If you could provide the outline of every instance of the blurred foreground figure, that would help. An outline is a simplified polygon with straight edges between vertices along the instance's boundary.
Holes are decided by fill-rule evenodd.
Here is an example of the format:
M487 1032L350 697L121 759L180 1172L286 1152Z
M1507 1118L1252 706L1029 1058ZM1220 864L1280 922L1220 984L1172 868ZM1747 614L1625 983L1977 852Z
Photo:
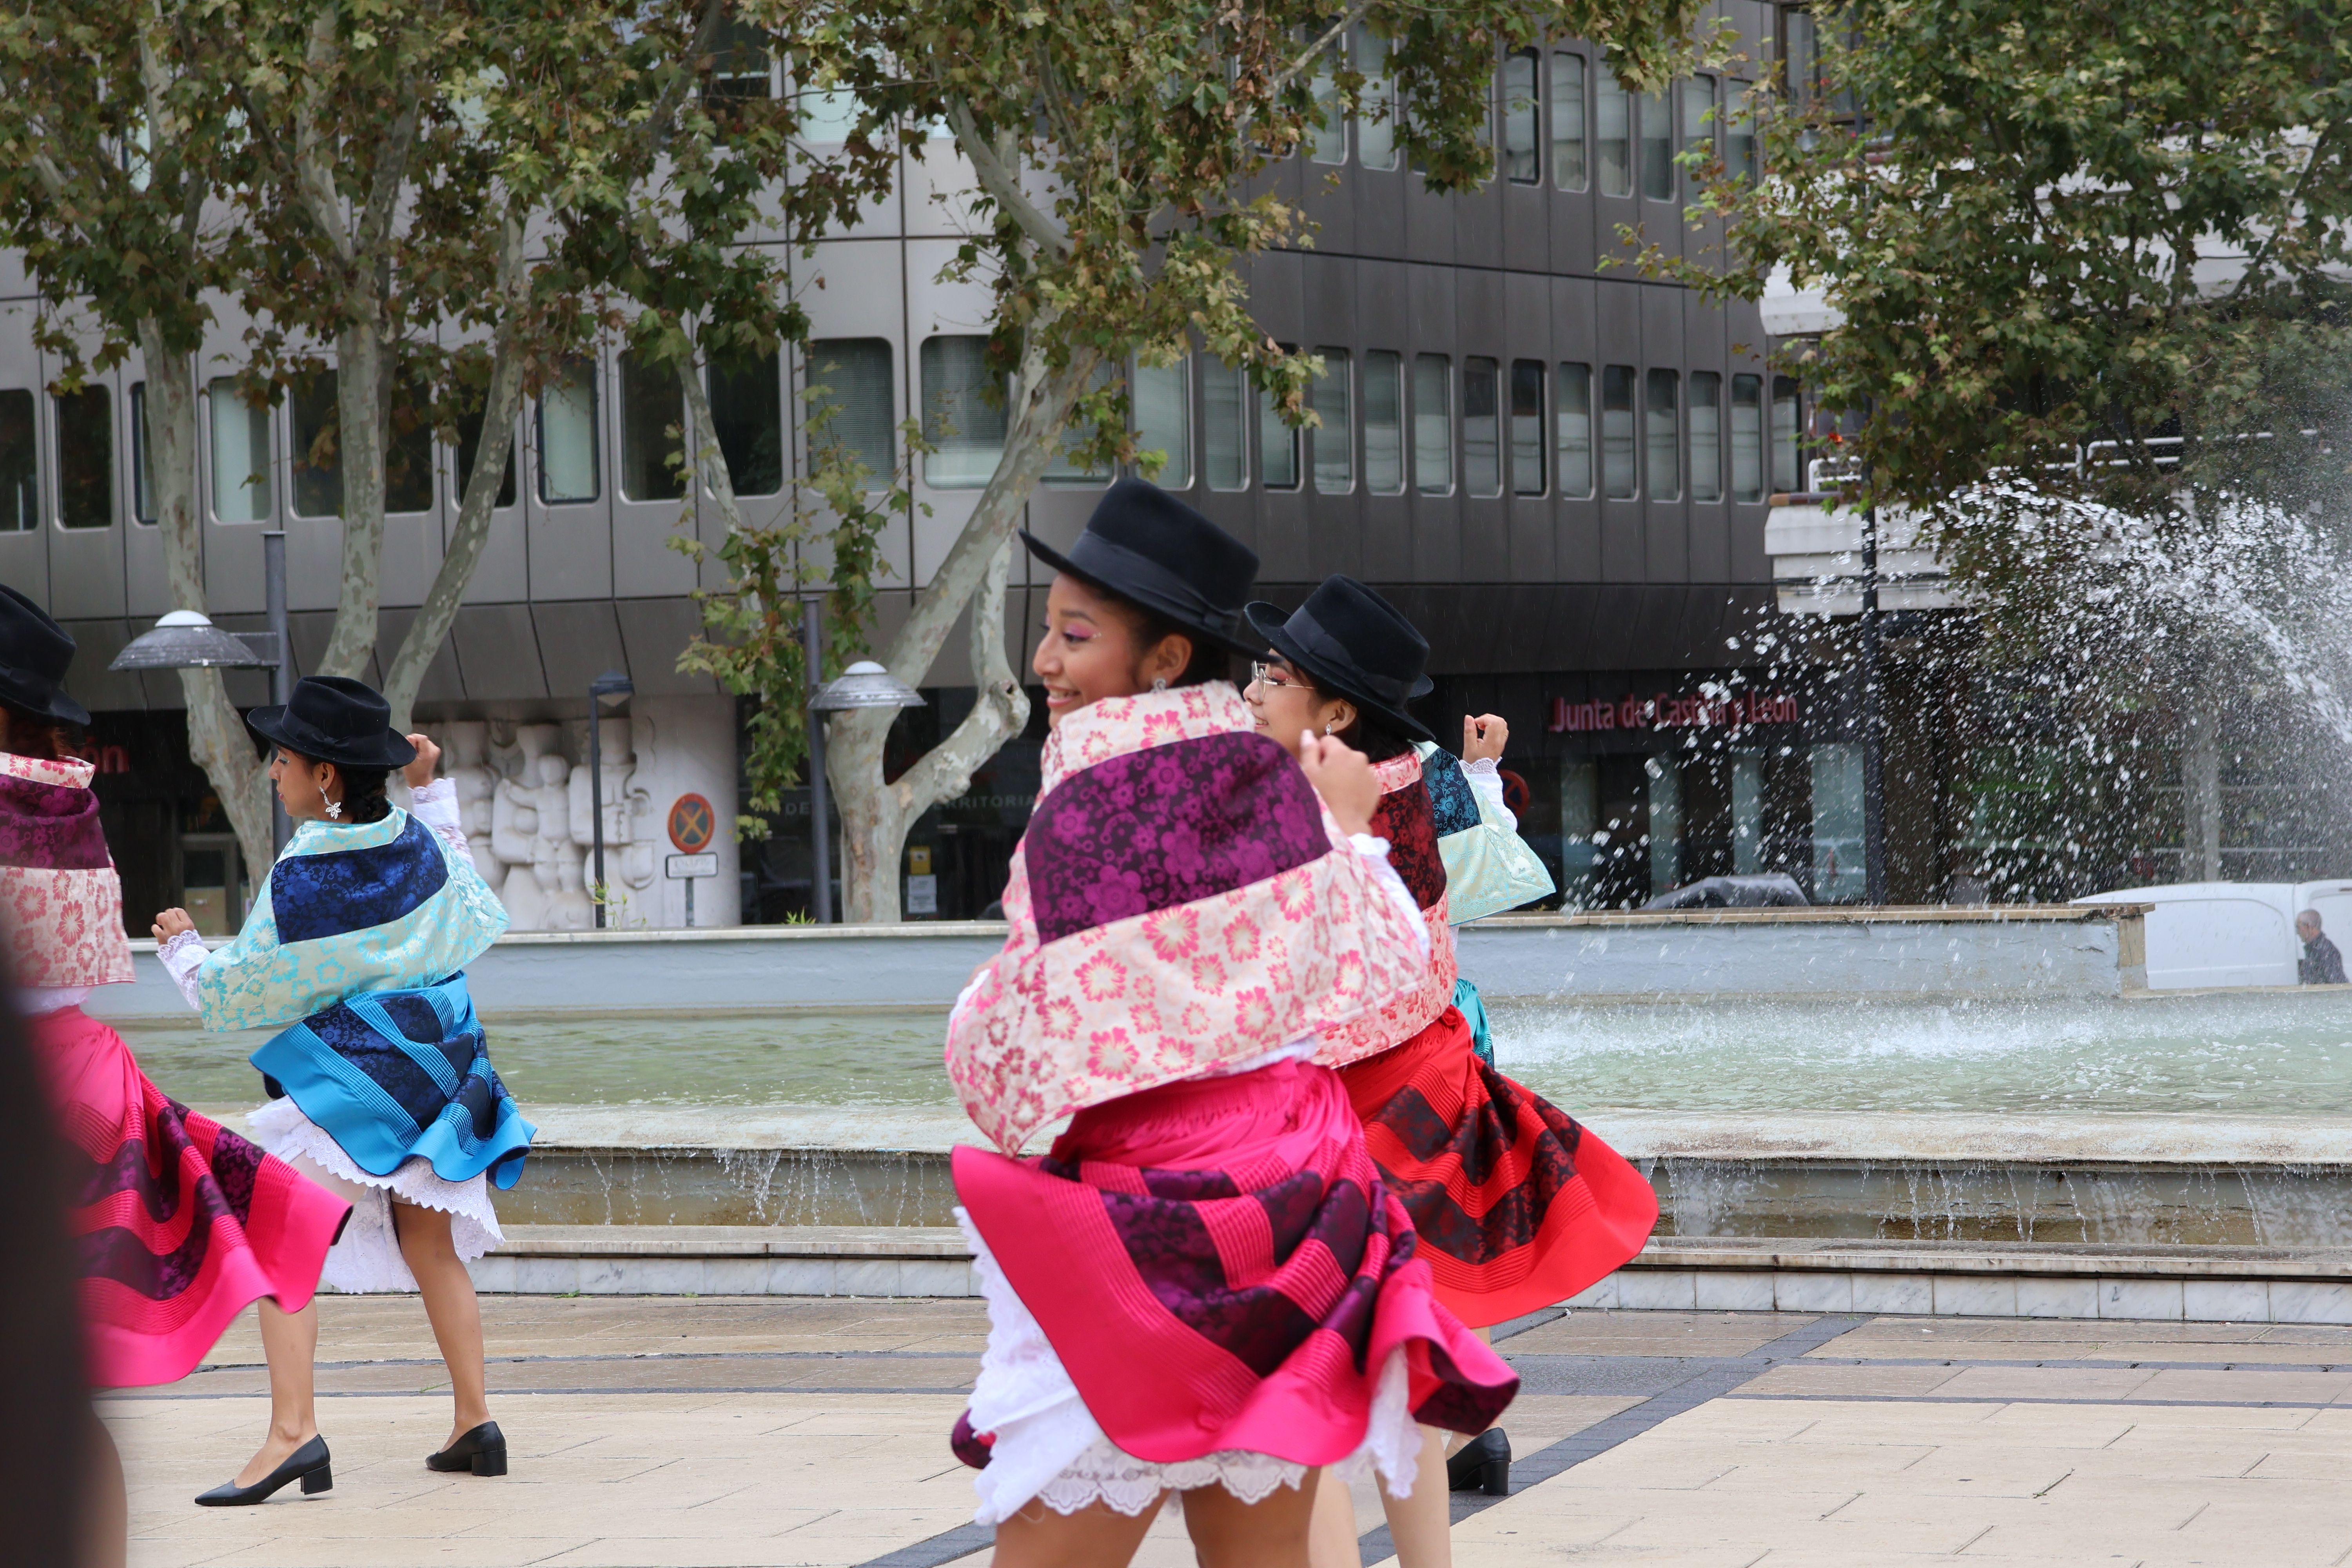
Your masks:
M66 1150L66 1195L76 1247L88 1382L100 1388L173 1383L193 1370L239 1311L257 1300L297 1313L310 1303L329 1248L350 1207L239 1136L164 1096L143 1074L119 1034L81 1009L93 987L133 979L118 879L102 834L90 763L60 753L58 727L86 725L89 714L58 689L75 642L27 599L0 586L0 938L5 942L16 1008ZM10 1424L10 1430L54 1445L64 1428ZM119 1466L98 1427L115 1502L121 1508ZM18 1097L11 1107L38 1106L43 1097ZM7 1272L25 1274L10 1253Z

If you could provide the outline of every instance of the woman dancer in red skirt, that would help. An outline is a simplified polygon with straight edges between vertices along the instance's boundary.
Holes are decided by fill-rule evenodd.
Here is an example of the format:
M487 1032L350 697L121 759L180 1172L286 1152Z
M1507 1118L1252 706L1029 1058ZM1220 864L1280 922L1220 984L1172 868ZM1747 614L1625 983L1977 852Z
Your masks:
M1027 542L1056 572L1034 662L1050 711L1039 802L1014 859L1003 902L1013 934L961 997L949 1028L948 1064L964 1107L1003 1153L959 1149L953 1176L992 1321L988 1348L953 1446L979 1471L980 1521L997 1525L996 1562L1008 1566L1126 1563L1165 1496L1175 1491L1203 1563L1304 1568L1316 1473L1344 1459L1369 1462L1392 1490L1444 1492L1443 1474L1418 1473L1417 1423L1481 1431L1516 1392L1516 1376L1437 1304L1405 1215L1379 1178L1338 1076L1310 1061L1320 1037L1419 987L1429 962L1426 931L1366 825L1379 795L1364 759L1339 743L1301 746L1298 762L1259 735L1221 666L1247 643L1240 617L1256 558L1192 510L1141 480L1116 484L1067 555ZM1076 1112L1042 1161L1013 1158L1036 1131Z
M1420 986L1390 1005L1329 1032L1318 1060L1339 1068L1375 1162L1412 1216L1442 1301L1464 1322L1479 1331L1570 1298L1638 1253L1657 1218L1655 1194L1639 1173L1570 1118L1477 1058L1470 1026L1454 1003L1457 973L1432 805L1412 742L1432 739L1405 706L1427 691L1425 639L1378 594L1349 577L1330 577L1290 616L1265 604L1249 606L1250 622L1276 655L1258 666L1246 697L1260 732L1277 740L1304 733L1345 740L1370 758L1384 792L1371 825L1422 911L1432 955ZM1402 1568L1442 1568L1451 1561L1444 1493L1434 1488L1383 1500ZM1510 1447L1500 1429L1487 1429L1454 1457L1454 1468L1491 1491L1507 1490ZM1318 1511L1318 1563L1355 1561L1352 1513L1336 1489ZM1433 1427L1424 1430L1423 1468L1437 1468L1446 1435Z
M167 1098L144 1076L121 1036L80 1008L92 987L133 979L117 876L102 834L90 763L59 754L58 726L86 726L89 716L58 688L74 651L74 639L22 595L0 586L0 919L16 998L67 1141L78 1155L74 1198L90 1379L100 1388L173 1383L191 1372L245 1306L260 1300L264 1311L298 1311L310 1301L348 1206L237 1135ZM284 1475L314 1493L331 1484L325 1444L314 1429L293 1435L314 1462Z

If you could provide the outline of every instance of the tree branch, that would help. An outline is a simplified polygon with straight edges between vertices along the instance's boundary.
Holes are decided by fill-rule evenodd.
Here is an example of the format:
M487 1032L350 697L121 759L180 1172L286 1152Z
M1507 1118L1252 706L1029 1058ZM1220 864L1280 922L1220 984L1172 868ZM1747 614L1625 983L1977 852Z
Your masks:
M304 211L346 267L354 261L354 244L343 219L328 154L323 151L320 116L327 104L333 65L339 52L335 37L337 9L329 4L314 20L306 54L306 81L295 110L296 153L291 173Z
M1269 81L1267 92L1270 99L1285 91L1304 72L1312 68L1318 58L1364 17L1370 8L1372 0L1355 0L1349 7L1332 26Z
M954 96L947 101L948 119L958 143L991 198L1017 223L1028 238L1060 259L1070 255L1074 246L1067 230L1059 221L1037 206L1021 187L1017 168L1008 169L980 128L965 99Z

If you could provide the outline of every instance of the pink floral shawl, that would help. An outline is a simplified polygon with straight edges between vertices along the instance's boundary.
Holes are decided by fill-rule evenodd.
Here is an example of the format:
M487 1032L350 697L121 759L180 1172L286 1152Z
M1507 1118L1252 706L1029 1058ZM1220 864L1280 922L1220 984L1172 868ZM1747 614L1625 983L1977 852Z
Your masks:
M1292 758L1257 733L1234 686L1217 682L1097 702L1066 717L1044 745L1040 801L1014 856L1003 902L1012 931L1003 952L979 971L950 1023L945 1058L960 1098L977 1126L1008 1153L1066 1112L1249 1060L1339 1026L1423 985L1427 967L1404 916L1381 889L1375 870L1347 842Z
M0 938L5 938L9 976L18 986L76 987L130 982L133 977L131 957L122 917L121 886L100 826L99 801L89 786L94 769L87 761L37 759L0 752Z

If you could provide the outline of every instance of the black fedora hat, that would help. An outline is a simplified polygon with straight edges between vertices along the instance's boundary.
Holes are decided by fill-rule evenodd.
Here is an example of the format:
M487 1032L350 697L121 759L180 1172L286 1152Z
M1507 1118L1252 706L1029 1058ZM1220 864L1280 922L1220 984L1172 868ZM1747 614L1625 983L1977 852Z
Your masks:
M1433 684L1423 672L1429 650L1427 641L1405 617L1373 590L1349 577L1333 574L1318 586L1297 610L1286 616L1270 603L1253 603L1246 611L1251 623L1278 654L1314 680L1319 689L1343 696L1413 740L1434 741L1431 731L1404 710L1407 703L1427 693Z
M1145 480L1129 478L1116 482L1098 503L1080 537L1066 554L1050 548L1024 530L1020 536L1033 554L1053 567L1130 600L1221 647L1249 656L1264 652L1265 643L1255 639L1242 612L1259 566L1257 555L1184 502Z
M308 759L350 768L389 769L404 766L416 756L415 745L391 729L389 704L382 695L357 679L341 677L307 677L297 682L288 704L254 709L247 717L247 727L265 740Z
M59 689L78 646L74 638L27 597L13 588L0 584L0 703L36 716L86 726L89 721L89 712Z

